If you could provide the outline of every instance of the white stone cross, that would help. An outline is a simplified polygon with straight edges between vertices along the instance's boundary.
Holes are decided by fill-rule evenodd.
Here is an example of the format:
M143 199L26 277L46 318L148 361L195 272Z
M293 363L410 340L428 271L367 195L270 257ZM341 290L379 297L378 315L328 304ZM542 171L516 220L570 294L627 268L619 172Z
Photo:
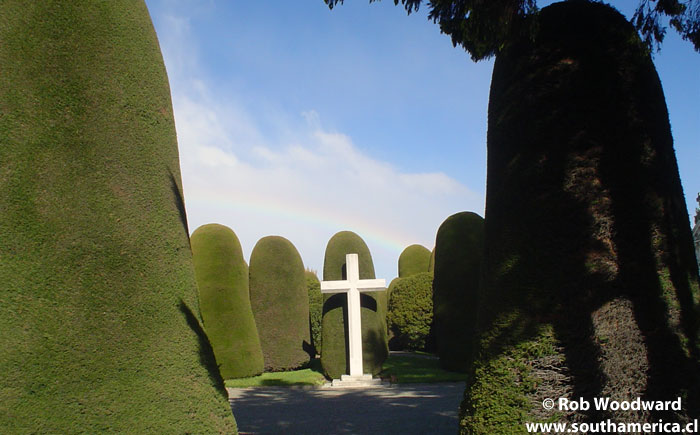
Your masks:
M363 373L361 323L360 292L378 291L382 291L386 290L386 284L385 279L359 279L358 254L346 254L346 272L347 279L339 281L321 281L321 293L347 293L348 305L348 321L350 372L350 377L361 377Z

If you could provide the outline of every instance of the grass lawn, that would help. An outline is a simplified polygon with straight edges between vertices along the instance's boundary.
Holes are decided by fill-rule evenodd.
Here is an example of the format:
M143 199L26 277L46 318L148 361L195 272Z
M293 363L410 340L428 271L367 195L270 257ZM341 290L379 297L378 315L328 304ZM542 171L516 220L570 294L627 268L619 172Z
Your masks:
M322 373L321 365L319 359L314 359L311 363L308 368L293 371L283 372L271 372L252 377L225 380L225 386L232 388L258 387L275 386L296 386L311 385L309 386L321 385L327 381L325 377Z
M418 353L414 355L390 355L383 365L383 370L379 375L384 379L391 379L393 383L421 383L448 382L467 381L467 373L453 372L441 369L439 359L428 357L428 354Z
M442 369L437 358L429 358L429 354L418 353L414 355L390 355L383 365L384 369L380 375L383 379L391 379L393 374L393 383L422 383L466 381L467 377L465 373L450 372ZM321 385L327 381L322 372L319 359L313 360L308 368L294 371L265 373L254 377L235 379L229 379L225 381L226 387L237 388L275 386L314 386Z

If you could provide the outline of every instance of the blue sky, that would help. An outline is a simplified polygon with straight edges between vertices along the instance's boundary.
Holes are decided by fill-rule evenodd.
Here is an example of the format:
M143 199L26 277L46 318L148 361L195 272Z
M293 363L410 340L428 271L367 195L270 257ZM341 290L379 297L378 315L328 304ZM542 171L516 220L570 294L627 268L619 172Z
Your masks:
M176 120L186 206L191 232L204 223L217 222L231 227L238 234L247 260L257 240L268 235L282 235L298 248L306 266L321 272L326 241L339 230L353 230L362 236L372 251L378 278L394 278L401 249L415 242L432 249L438 225L454 212L469 210L483 215L485 198L487 110L492 61L475 63L428 19L426 7L410 17L390 0L371 4L362 0L349 1L330 12L321 0L278 1L146 0L159 38L169 76ZM700 79L700 55L670 30L661 51L654 58L665 90L688 210L694 214L696 193L700 190ZM624 0L612 3L629 17L638 1Z

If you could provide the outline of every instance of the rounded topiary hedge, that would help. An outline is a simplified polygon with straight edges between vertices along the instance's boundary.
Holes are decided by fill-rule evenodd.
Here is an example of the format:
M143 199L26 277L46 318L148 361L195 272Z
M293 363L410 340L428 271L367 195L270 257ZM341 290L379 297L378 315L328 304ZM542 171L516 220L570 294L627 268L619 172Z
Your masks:
M390 288L387 321L388 327L392 334L392 348L425 351L430 337L433 317L433 274L428 272L421 272L405 278L398 278L392 281Z
M416 274L429 271L431 255L431 251L421 245L413 244L404 249L400 255L398 262L398 277L402 278Z
M177 144L167 75L153 25L144 1L79 2L6 0L0 3L0 268L0 431L7 433L230 433L236 431L231 409L198 315L197 291L183 203Z
M309 300L304 267L301 257L292 243L285 238L278 236L268 236L259 240L252 251L250 259L250 299L260 338L265 364L265 371L281 371L295 369L309 362L309 355L311 351L311 342L309 326Z
M345 319L347 310L347 294L324 294L322 329L323 350L321 356L322 367L326 375L335 379L348 372ZM362 292L361 297L361 310L363 361L364 373L379 374L383 363L388 355L388 346L386 332L386 312L387 300L386 292ZM344 271L347 254L354 253L358 254L360 279L374 279L375 275L371 254L365 242L355 233L348 231L336 233L329 241L325 253L323 276L324 281L345 280Z
M320 356L322 349L322 336L321 331L323 304L323 295L320 290L320 282L315 271L307 270L305 272L306 282L309 300L309 316L310 334L314 353Z
M524 38L498 54L494 67L488 117L488 170L483 291L479 310L480 350L461 410L463 433L520 433L525 422L545 419L536 406L546 397L579 397L592 402L593 397L608 397L614 400L673 400L683 396L682 409L678 413L654 410L646 413L620 410L598 413L593 409L560 415L561 422L610 420L628 422L686 421L700 415L698 380L698 280L686 207L680 181L662 87L649 54L630 23L610 6L589 2L565 2L542 8L534 37Z
M199 289L200 308L206 332L215 354L221 375L225 379L248 377L260 374L263 370L263 358L260 341L249 298L248 268L245 262L238 238L230 228L219 224L206 224L195 230L191 237L191 243L196 277Z
M473 346L475 338L475 320L477 309L477 296L480 279L481 262L483 253L484 219L472 212L461 212L448 217L439 227L436 238L433 292L434 328L435 347L442 366L448 370L467 371L473 356Z

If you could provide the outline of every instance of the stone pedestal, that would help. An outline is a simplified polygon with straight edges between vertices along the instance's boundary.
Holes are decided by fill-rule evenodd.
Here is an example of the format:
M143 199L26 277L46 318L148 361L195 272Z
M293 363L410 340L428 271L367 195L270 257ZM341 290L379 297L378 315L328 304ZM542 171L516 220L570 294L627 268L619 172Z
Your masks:
M331 382L330 387L335 388L364 388L379 387L383 385L381 379L377 379L373 378L371 374L365 374L358 376L342 375L340 379L335 379Z

